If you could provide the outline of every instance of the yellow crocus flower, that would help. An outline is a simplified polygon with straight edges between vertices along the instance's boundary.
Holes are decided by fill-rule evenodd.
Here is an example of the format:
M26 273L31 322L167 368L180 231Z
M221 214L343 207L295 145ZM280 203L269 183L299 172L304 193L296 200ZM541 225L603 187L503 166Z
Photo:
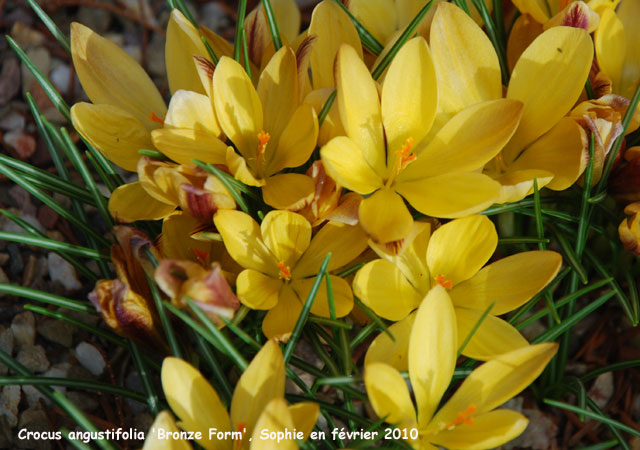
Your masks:
M632 0L623 0L617 11L613 9L608 9L603 12L600 26L594 35L595 49L598 63L602 72L610 78L612 92L631 100L640 79L640 46L635 29L640 19L640 3Z
M214 224L222 236L226 249L233 259L244 268L236 280L236 293L240 302L253 309L269 310L263 321L262 328L267 337L287 341L293 329L325 255L332 252L328 271L336 269L349 263L366 248L366 237L359 227L333 222L326 223L311 239L311 224L301 215L287 211L270 211L259 226L249 215L239 211L221 210L214 217ZM353 298L350 286L343 278L330 275L335 307L336 317L342 317L348 314L353 306ZM326 286L323 282L310 312L325 317L330 317Z
M389 328L396 338L395 349L406 352L406 341L397 336L407 336L416 314L409 314L419 306L431 288L437 285L445 287L454 304L459 342L463 342L491 304L496 302L464 349L464 354L475 359L486 360L511 350L526 346L527 342L514 327L496 316L507 313L522 305L547 285L556 275L563 260L558 253L551 251L535 251L523 252L504 258L485 266L495 251L498 237L493 223L485 216L471 216L449 222L431 233L429 224L418 223L420 230L402 253L396 256L390 256L378 246L372 246L381 258L367 263L357 273L353 282L354 293L377 314L387 320L401 321ZM379 336L375 344L376 350L367 355L368 361L375 357L389 361L386 345L390 345L389 336L385 334Z
M497 200L501 186L489 177L478 172L502 147L511 137L519 122L522 105L518 100L499 100L484 102L465 109L453 117L430 139L426 139L436 113L439 98L432 58L425 40L418 37L407 42L398 53L389 67L379 97L377 87L366 66L352 47L342 45L336 60L337 101L346 136L333 138L321 150L321 158L327 172L340 185L367 197L359 205L359 222L375 242L386 243L401 240L409 234L413 220L403 198L419 211L430 216L451 218L467 215L482 210Z
M318 126L316 113L310 105L301 103L299 93L299 80L295 54L291 48L285 46L274 55L261 74L256 91L242 66L229 57L221 57L212 78L213 101L220 127L235 146L227 148L226 163L234 177L248 185L262 187L264 202L278 209L295 209L303 206L313 197L314 181L306 175L293 173L278 174L282 169L300 166L308 160L317 142Z
M265 344L242 374L234 391L229 414L216 392L198 370L183 360L174 357L164 358L161 374L162 386L169 405L180 420L179 425L183 430L195 433L199 432L201 437L195 440L206 450L232 450L248 449L255 450L273 448L274 441L260 439L261 431L275 432L289 430L302 432L306 439L315 424L319 409L317 403L305 402L289 406L284 399L285 387L285 368L282 353L278 344L272 340ZM144 444L144 450L191 449L190 445L183 440L159 439L159 429L163 429L165 433L178 431L172 416L168 411L158 415ZM217 432L240 432L232 437L228 434L226 439L209 438L210 428ZM297 449L298 445L292 439L278 443L278 448Z
M555 190L564 190L576 181L586 166L584 151L587 144L586 133L574 119L565 117L578 100L591 67L593 56L593 46L587 31L577 28L558 26L546 30L525 50L515 66L506 93L506 98L521 101L524 105L519 126L500 154L485 168L485 172L501 183L500 203L520 200L533 191L533 180L537 178L539 187L544 185ZM492 44L480 28L461 10L452 4L442 3L438 7L431 30L431 44L441 100L435 127L439 127L452 115L472 105L502 97L502 85L498 59Z
M450 383L454 371L458 344L454 306L443 286L436 286L428 294L418 310L409 338L408 366L409 376L416 403L415 408L405 381L395 368L385 363L375 362L365 366L364 379L370 401L377 415L401 429L415 449L436 449L440 447L464 450L479 450L497 447L515 438L526 428L528 421L522 414L506 409L494 409L520 392L536 379L556 352L558 347L556 343L547 343L524 347L501 355L482 365L473 371L445 404L437 411L438 406Z

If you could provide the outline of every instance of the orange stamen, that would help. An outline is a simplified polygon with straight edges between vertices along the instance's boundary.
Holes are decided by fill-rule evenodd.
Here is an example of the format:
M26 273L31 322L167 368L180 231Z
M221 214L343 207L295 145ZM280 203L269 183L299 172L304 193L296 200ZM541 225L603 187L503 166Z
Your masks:
M457 426L462 424L473 425L474 421L472 414L476 413L477 409L474 404L470 404L468 408L464 411L459 413L456 419L446 426L445 429L449 430L454 428Z
M207 251L203 251L196 248L193 248L193 252L196 260L205 265L209 255Z
M285 265L286 264L282 261L281 261L277 263L280 270L280 278L282 278L286 280L290 280L291 278L291 272L289 267Z
M158 123L162 125L164 125L164 120L159 117L153 112L151 112L147 117L147 118L149 121Z
M405 142L401 148L395 152L396 157L394 163L392 170L386 184L387 188L392 184L398 174L408 166L412 162L416 160L417 156L411 152L412 148L414 144L414 140L411 136L405 140Z
M246 434L246 424L243 422L239 422L236 427L236 431L241 432L243 437L239 439L234 442L234 450L238 450L242 448L245 432Z
M441 274L435 277L435 279L436 283L441 285L442 286L446 289L451 289L452 287L452 282L451 280L447 280L445 276Z

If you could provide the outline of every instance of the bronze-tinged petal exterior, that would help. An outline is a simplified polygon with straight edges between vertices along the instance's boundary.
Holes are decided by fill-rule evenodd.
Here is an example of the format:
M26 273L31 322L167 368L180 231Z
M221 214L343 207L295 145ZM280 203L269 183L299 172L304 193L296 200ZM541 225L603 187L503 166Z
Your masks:
M640 202L636 202L629 205L625 208L625 213L630 216L630 217L622 221L618 229L621 242L624 246L625 250L637 256L640 256Z

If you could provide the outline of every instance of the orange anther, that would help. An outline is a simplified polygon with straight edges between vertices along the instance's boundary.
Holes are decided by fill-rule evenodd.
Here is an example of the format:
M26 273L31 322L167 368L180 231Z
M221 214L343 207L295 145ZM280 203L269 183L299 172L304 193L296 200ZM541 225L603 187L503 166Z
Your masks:
M408 164L416 159L416 155L411 153L412 148L414 143L414 138L410 137L406 139L406 140L401 149L395 152L400 160L400 170L404 169Z
M435 279L436 283L441 285L442 286L446 289L451 289L452 287L452 282L451 280L447 280L445 276L441 274L435 277Z
M149 121L158 123L162 125L164 125L164 120L159 117L153 112L151 112L147 117L147 118Z
M291 278L291 272L289 267L285 265L286 264L282 261L281 261L277 263L280 270L280 278L282 278L286 280L290 280Z
M242 422L239 422L236 427L236 431L242 433L242 437L239 439L235 440L234 445L234 450L238 450L242 448L243 444L244 436L246 432L246 423Z
M457 426L462 424L473 425L474 421L472 414L476 413L477 409L474 404L470 404L468 408L464 411L459 413L456 419L446 426L445 429L451 429Z
M270 134L262 130L258 135L259 143L258 154L264 154L267 145L270 139Z
M196 248L193 248L193 252L195 256L196 260L205 265L209 255L208 251L203 251Z

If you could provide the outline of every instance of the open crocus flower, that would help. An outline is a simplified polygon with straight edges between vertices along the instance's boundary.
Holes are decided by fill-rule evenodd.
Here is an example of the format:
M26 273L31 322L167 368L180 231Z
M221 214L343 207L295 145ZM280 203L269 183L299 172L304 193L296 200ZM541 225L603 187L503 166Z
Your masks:
M87 27L74 22L71 26L71 45L74 67L84 90L92 103L79 102L71 108L71 117L75 129L108 159L124 169L135 171L139 157L138 149L153 148L150 132L160 125L154 119L165 115L166 107L161 95L151 79L140 65L128 54L114 43L100 36Z
M432 287L440 285L447 289L455 309L459 342L464 341L490 306L494 305L464 349L464 354L475 359L485 360L514 349L526 346L527 342L514 327L496 316L512 311L530 299L553 279L561 266L562 258L558 253L550 251L536 251L522 252L499 260L482 268L491 257L497 247L497 235L493 223L485 216L471 216L446 223L431 234L429 224L417 223L421 229L407 248L397 256L390 256L377 246L372 247L382 258L369 262L359 270L353 282L354 294L380 316L398 323L389 328L393 334L407 336L406 329L411 327L413 316L409 314L419 306ZM403 339L396 337L395 346L399 349ZM385 341L390 338L386 334L378 336L380 340Z
M246 269L239 274L236 283L236 294L241 302L252 309L269 310L263 321L262 328L266 336L284 341L288 340L326 254L332 252L327 271L333 270L351 262L366 248L366 238L360 228L334 222L327 223L311 239L311 225L302 215L286 211L270 211L259 226L249 215L238 211L220 210L214 217L215 226L222 236L227 250L233 259ZM336 315L342 317L348 314L353 306L353 296L349 284L342 278L330 275ZM325 317L330 317L326 283L322 283L311 310L313 314Z
M497 447L515 438L526 428L528 421L522 414L506 409L494 409L520 392L536 379L556 352L558 345L553 342L524 347L499 356L474 370L446 403L437 411L438 406L450 383L454 372L458 343L454 308L443 286L436 286L427 296L418 311L409 339L408 371L412 389L415 396L415 408L405 381L399 372L392 366L379 362L365 365L364 379L370 401L377 415L405 432L409 442L416 449L436 449L440 446L450 449L479 450Z
M316 403L306 402L288 406L284 399L285 387L285 369L282 353L276 341L268 341L256 355L240 378L234 392L229 414L216 392L197 369L181 359L171 357L164 359L161 375L163 389L170 407L180 419L179 426L186 431L202 433L197 443L207 450L267 449L272 441L266 441L259 436L262 431L277 432L295 429L303 433L306 439L316 423L319 407ZM147 450L190 449L190 445L184 441L168 439L158 439L158 427L168 432L178 430L170 413L166 412L159 415L153 425L143 448ZM298 449L295 440L284 440L278 444L278 449ZM232 438L219 439L215 434L210 438L210 428L217 432L237 432Z
M485 172L502 184L499 202L518 201L532 192L534 179L538 178L538 187L545 186L555 190L565 190L578 179L586 165L585 151L587 147L586 133L574 119L565 117L578 100L589 72L593 57L593 46L587 31L577 28L558 26L545 31L521 55L513 71L506 94L507 98L517 100L524 104L521 120L515 132L500 154L485 167ZM481 102L502 97L502 86L498 58L490 41L478 26L461 10L452 4L442 3L438 7L431 30L431 41L440 97L440 108L436 117L436 128L459 111Z
M292 173L278 174L282 169L300 166L308 160L316 144L318 132L317 114L309 104L301 104L299 93L299 80L295 54L291 48L285 46L275 54L260 76L257 92L242 66L228 56L221 58L212 78L214 107L222 130L235 146L227 148L226 163L234 177L248 185L262 187L264 202L278 209L300 208L313 197L314 183L307 175Z
M175 210L179 206L194 217L204 222L210 222L213 215L218 209L233 209L236 205L232 196L217 177L193 165L178 165L155 160L148 157L141 157L138 162L138 171L139 181L123 185L114 190L109 200L109 210L112 216L119 222L133 222L139 220L151 220L164 218Z
M340 185L366 196L359 206L359 222L376 243L387 243L404 239L411 231L413 220L403 198L419 211L429 216L450 218L464 216L484 209L498 199L500 185L489 177L477 172L499 152L517 127L522 106L519 101L501 99L478 104L464 110L450 119L432 139L425 139L431 127L438 105L437 87L432 59L425 40L419 36L407 42L400 50L389 67L379 98L376 85L367 68L351 46L341 46L336 62L337 99L341 118L347 136L334 138L321 149L321 158L327 172Z

